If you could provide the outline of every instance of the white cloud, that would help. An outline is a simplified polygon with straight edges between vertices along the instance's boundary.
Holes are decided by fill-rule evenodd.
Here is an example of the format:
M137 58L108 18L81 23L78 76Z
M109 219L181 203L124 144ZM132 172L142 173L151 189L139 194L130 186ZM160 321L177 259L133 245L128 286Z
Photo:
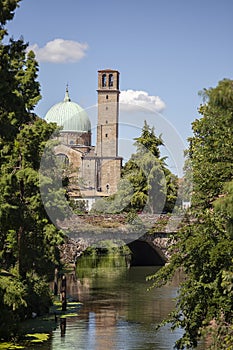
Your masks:
M70 40L66 40L58 38L51 41L49 41L44 47L40 47L36 44L29 46L28 50L32 50L35 52L37 60L42 62L65 63L71 63L76 62L80 60L85 56L88 45L85 43L81 43L74 41Z
M164 101L158 96L151 96L145 91L129 90L125 90L127 91L121 91L120 97L121 109L134 111L135 110L139 110L140 106L144 111L148 110L148 112L160 112L166 107Z

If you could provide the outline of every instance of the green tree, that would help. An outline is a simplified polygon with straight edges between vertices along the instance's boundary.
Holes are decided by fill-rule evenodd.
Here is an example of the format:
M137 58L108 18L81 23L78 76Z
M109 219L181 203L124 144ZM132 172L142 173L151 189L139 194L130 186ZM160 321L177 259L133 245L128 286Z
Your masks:
M232 145L233 99L233 80L222 80L217 87L203 91L204 104L200 106L201 119L193 121L193 128L194 136L189 139L189 156L192 163L193 175L193 192L190 223L185 225L181 230L177 238L177 242L173 248L173 254L169 264L161 269L159 273L148 278L154 280L154 285L158 286L168 281L178 269L182 269L186 277L180 288L176 308L169 319L174 328L181 327L185 330L183 337L177 341L176 347L180 349L196 347L201 336L206 335L213 349L230 349L233 341L233 331L232 318L233 302L232 298L233 282L232 261L233 251L232 228L232 198L233 158Z
M5 27L7 21L12 19L19 0L2 0L0 4L0 152L1 156L0 171L0 272L1 276L0 291L0 297L1 315L6 315L10 317L0 317L0 338L11 337L15 331L15 325L17 321L34 311L38 313L44 312L48 307L50 302L49 291L47 282L51 267L59 263L58 246L63 240L63 235L51 222L45 210L41 199L40 190L47 183L48 192L54 205L54 198L59 195L49 190L53 179L50 173L43 177L41 185L39 174L40 160L47 142L55 130L56 126L45 122L36 116L33 112L34 107L40 98L40 88L37 80L38 66L33 52L26 53L28 45L22 39L16 40L10 39L7 44L7 31Z
M172 211L176 202L178 185L177 177L170 172L165 163L165 158L161 158L159 147L163 145L161 134L158 138L155 134L154 127L150 128L145 120L141 136L135 139L136 153L132 155L128 162L124 166L122 170L122 177L118 186L118 190L116 194L112 196L106 201L98 201L94 207L94 210L101 211L115 212L124 211L141 211L153 213L160 213L163 211Z
M177 177L170 172L165 163L165 158L161 158L159 147L163 145L161 134L158 138L155 134L154 127L150 128L145 120L141 135L141 136L135 139L136 153L132 155L129 161L125 165L122 172L122 177L130 182L133 187L134 191L129 205L129 209L144 210L153 213L160 213L163 211L172 211L176 202L178 185L177 182Z
M193 180L193 189L192 204L196 207L211 207L214 200L221 194L224 184L232 179L233 167L233 127L232 129L233 119L232 113L233 105L233 94L232 89L233 81L225 79L220 82L216 88L205 89L202 93L205 103L201 105L199 111L203 118L195 120L192 125L194 136L188 139L190 144L189 151L189 156L192 162Z
M232 239L233 237L233 181L229 182L227 182L224 186L222 195L215 201L214 206L217 211L219 211L225 220L226 224L226 228L231 236Z
M8 268L13 266L17 263L19 271L19 275L24 279L26 278L26 273L32 270L41 275L46 274L49 270L51 263L58 263L58 258L56 248L57 244L61 243L61 238L56 229L51 223L48 217L41 199L39 175L40 161L46 142L54 129L53 125L48 124L43 120L38 118L34 123L23 125L15 139L14 146L11 151L11 155L7 157L8 162L2 165L0 183L0 198L1 208L0 213L1 233L2 237L1 246L4 267ZM9 252L11 252L11 259L9 259Z

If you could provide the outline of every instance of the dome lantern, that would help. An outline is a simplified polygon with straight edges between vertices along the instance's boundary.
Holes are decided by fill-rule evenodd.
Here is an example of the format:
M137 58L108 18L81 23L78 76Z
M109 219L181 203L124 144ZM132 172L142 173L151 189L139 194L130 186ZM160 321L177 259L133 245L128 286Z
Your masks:
M64 98L64 102L71 102L71 100L69 96L68 85L67 83L65 97Z

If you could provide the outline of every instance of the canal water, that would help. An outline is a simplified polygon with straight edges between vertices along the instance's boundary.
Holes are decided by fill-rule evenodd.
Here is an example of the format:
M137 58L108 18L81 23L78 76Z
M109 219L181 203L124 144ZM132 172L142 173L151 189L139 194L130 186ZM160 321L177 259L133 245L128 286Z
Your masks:
M159 289L147 290L150 285L146 280L146 276L154 274L160 267L127 267L124 257L113 257L100 258L97 264L91 257L89 263L87 258L79 263L76 274L70 274L67 279L68 293L71 299L80 301L82 304L77 317L67 317L65 325L61 328L59 324L48 342L32 349L56 350L172 350L176 340L182 333L181 329L171 333L169 326L156 330L157 324L172 310L177 292L177 287L180 281L180 275L176 276L172 283Z

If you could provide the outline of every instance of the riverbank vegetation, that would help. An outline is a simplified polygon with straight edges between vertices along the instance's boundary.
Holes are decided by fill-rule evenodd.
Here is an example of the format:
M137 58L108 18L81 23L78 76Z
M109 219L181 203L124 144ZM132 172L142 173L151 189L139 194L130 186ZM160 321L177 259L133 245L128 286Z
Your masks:
M0 339L10 339L15 337L18 333L19 322L31 317L32 313L39 315L47 312L51 303L51 297L48 285L48 278L55 265L59 263L59 253L57 247L63 240L63 235L50 222L42 203L40 193L39 174L40 160L46 143L55 129L55 125L49 124L37 117L32 111L40 98L40 88L37 79L38 66L33 52L27 52L27 45L22 38L18 40L10 39L7 43L7 31L5 26L8 21L12 19L19 0L6 0L0 2L0 138L0 151L1 155L0 174L0 306ZM47 189L49 193L49 179L47 179ZM46 185L46 176L42 181Z
M189 140L189 147L188 151L189 165L186 169L192 170L193 185L192 202L190 213L190 222L181 229L177 242L173 248L173 252L170 263L148 279L153 281L155 287L168 282L178 268L183 269L186 275L185 281L180 288L176 308L167 321L171 322L174 328L181 326L184 330L184 335L176 344L177 349L192 348L196 347L199 339L205 336L210 347L214 349L232 349L233 339L233 301L232 297L233 285L233 157L233 80L224 79L214 88L206 89L202 92L203 102L199 110L201 117L192 123L193 135Z

